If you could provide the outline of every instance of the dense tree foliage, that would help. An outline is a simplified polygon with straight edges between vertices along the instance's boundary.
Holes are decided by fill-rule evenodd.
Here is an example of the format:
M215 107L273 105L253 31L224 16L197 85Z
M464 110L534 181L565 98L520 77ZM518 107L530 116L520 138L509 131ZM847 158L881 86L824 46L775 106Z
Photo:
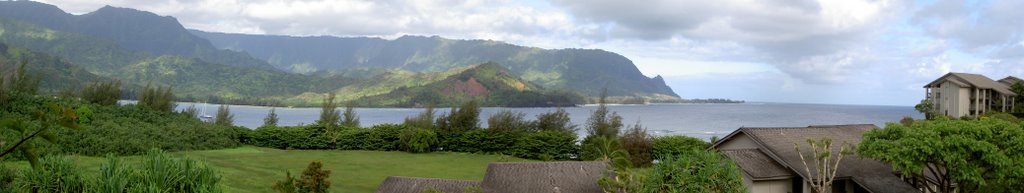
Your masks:
M535 131L535 121L525 120L525 113L519 112L513 112L509 110L503 110L492 115L487 119L488 125L488 129L492 131L501 132L533 131Z
M707 150L711 145L709 143L697 138L686 136L658 136L660 137L653 137L652 152L655 158L661 158L678 157L690 151L698 151Z
M435 113L433 103L426 105L423 112L422 112L416 116L412 117L406 117L404 120L403 125L416 128L427 129L434 130L434 122L435 118L434 115Z
M563 131L572 133L576 133L577 129L577 125L573 124L570 118L569 113L562 108L557 108L555 111L551 112L544 113L537 115L536 120L537 118L536 124L537 130L544 131Z
M920 189L930 192L1002 192L1015 191L1024 189L1024 169L1018 164L1024 162L1024 128L1019 124L996 119L985 119L974 121L940 119L933 121L918 121L908 126L892 123L887 124L884 129L873 130L865 133L863 141L859 145L858 150L860 155L891 164L893 168L909 179L912 184L918 184Z
M310 163L298 178L291 176L290 172L286 172L286 178L282 181L276 182L272 187L272 189L280 193L327 193L332 183L327 179L330 177L331 171L322 169L323 165L320 161L315 161Z
M742 172L734 162L716 152L706 151L690 151L678 157L674 158L663 159L660 163L655 164L647 178L646 189L639 192L706 192L729 193L738 193L747 192L743 179Z
M620 138L623 148L628 154L633 166L638 167L646 167L651 165L654 158L652 150L653 150L653 142L652 137L647 133L647 129L638 123L637 123L623 134Z
M115 105L120 98L122 94L120 81L109 81L107 82L101 82L93 83L88 85L82 90L80 95L82 99L91 103L102 105Z
M934 101L933 101L929 99L922 99L919 104L915 105L915 109L919 112L925 115L926 119L930 120L934 117L936 113L936 109L934 107Z
M1016 97L1013 98L1014 102L1013 101L1014 106L1013 107L1014 113L1024 113L1024 82L1016 82L1011 85L1010 90L1016 94Z
M171 87L169 86L165 87L159 86L153 87L152 84L149 84L145 87L144 87L141 95L138 100L138 104L142 106L148 107L155 110L169 112L173 111L176 105L174 99Z

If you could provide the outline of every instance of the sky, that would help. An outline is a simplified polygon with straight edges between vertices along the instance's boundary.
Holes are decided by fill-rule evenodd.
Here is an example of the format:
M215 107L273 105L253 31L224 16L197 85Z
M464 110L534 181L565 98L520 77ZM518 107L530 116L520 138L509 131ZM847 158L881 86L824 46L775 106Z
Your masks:
M804 103L889 105L911 106L924 97L923 85L949 72L978 73L997 80L1010 75L1024 78L1024 10L1024 1L894 0L508 0L170 0L39 0L76 14L88 13L105 5L132 8L177 18L187 28L218 32L307 36L320 35L395 38L404 35L435 35L456 39L486 39L548 49L571 48L603 49L627 56L647 76L661 75L682 98L725 98L750 101Z

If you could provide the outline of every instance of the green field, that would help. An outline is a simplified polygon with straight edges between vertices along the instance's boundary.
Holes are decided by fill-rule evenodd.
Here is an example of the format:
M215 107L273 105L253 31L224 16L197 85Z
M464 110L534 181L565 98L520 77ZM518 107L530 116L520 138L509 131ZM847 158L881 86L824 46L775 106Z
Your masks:
M441 152L422 154L415 154L400 152L362 151L310 150L282 150L249 146L232 149L178 152L172 154L187 156L199 160L203 160L216 167L222 175L222 184L228 192L272 192L271 187L275 181L285 178L285 170L291 171L293 175L297 175L312 161L323 161L324 169L331 171L330 179L332 192L373 192L380 183L388 176L403 176L475 180L482 180L488 163L502 161L527 161L507 156ZM87 171L99 171L99 167L105 161L103 157L77 157L79 165ZM18 164L27 168L27 162Z

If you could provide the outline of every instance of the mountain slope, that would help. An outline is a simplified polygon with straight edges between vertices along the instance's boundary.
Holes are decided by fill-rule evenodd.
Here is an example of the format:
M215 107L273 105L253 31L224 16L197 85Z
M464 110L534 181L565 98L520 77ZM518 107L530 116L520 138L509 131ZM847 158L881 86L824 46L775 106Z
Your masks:
M90 36L104 38L113 42L124 49L156 55L171 55L197 58L210 62L230 65L274 69L264 61L253 58L244 53L217 49L208 41L192 34L187 30L173 17L161 16L148 12L125 8L118 8L106 6L96 11L81 15L75 15L67 13L52 5L28 1L0 1L0 18L14 19L38 25L60 31L72 32Z
M460 72L440 80L418 86L408 87L401 87L385 94L363 97L353 101L354 104L396 107L407 107L420 106L431 103L441 106L456 106L464 101L477 100L486 106L523 107L554 106L570 106L584 102L583 98L575 93L560 92L548 90L519 78L497 63L490 62L471 66Z
M454 40L437 37L404 36L394 40L386 40L377 38L305 37L230 34L192 31L196 35L206 38L216 46L221 48L247 52L257 58L266 60L276 67L294 72L305 73L327 70L340 71L352 69L371 69L375 68L398 69L420 72L434 72L491 61L499 63L513 72L522 75L523 79L551 89L573 90L591 96L597 96L606 86L610 95L617 96L645 96L669 98L679 98L659 77L651 78L644 76L629 59L617 54L601 50L579 49L563 49L551 50L519 46L495 41L473 40Z
M40 93L46 93L53 94L62 91L78 91L87 84L94 82L109 81L114 79L111 79L93 74L78 66L70 63L60 58L41 53L31 51L27 49L15 47L0 43L0 71L5 76L11 75L21 64L21 62L25 62L27 74L40 78L40 82L39 89ZM129 84L125 86L131 87Z
M110 40L75 33L59 31L24 22L0 18L0 42L26 48L64 58L94 74L121 79L133 84L145 85L151 82L160 85L172 86L179 97L202 100L219 99L228 100L223 102L246 103L252 104L256 97L263 101L278 100L308 92L329 92L349 83L347 79L337 78L325 78L288 73L276 70L233 66L218 64L195 59L169 55L159 56L126 50ZM306 102L294 105L307 105L310 101ZM242 99L248 102L237 102Z

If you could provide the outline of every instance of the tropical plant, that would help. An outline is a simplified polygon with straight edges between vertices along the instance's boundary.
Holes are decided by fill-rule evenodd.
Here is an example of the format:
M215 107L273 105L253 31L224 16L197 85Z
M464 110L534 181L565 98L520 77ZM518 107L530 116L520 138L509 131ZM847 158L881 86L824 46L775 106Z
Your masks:
M798 154L800 159L804 166L806 176L811 177L806 181L810 181L811 188L816 192L832 192L832 185L835 178L841 162L844 156L852 154L853 147L844 141L837 151L833 148L831 139L827 138L817 139L807 139L807 143L810 149L809 160L805 157L800 144L794 144L795 150ZM809 165L813 165L816 171L812 173Z
M599 160L608 162L618 171L627 168L632 167L630 159L630 156L626 150L624 150L618 138L614 138L601 136L595 136L585 139L582 143L582 149L581 158L584 160Z
M985 119L973 121L940 119L932 121L920 121L908 126L892 123L886 124L885 128L867 131L857 149L860 156L875 159L889 164L906 179L924 192L960 193L981 192L1012 192L1024 189L1024 169L1018 164L1024 162L1024 130L1020 124L995 119Z
M298 192L297 187L296 178L291 175L290 172L286 171L286 176L284 180L276 182L275 183L272 187L272 189L279 193L294 193Z
M934 107L934 103L932 100L928 99L922 99L919 104L915 105L915 109L919 112L924 114L926 117L926 119L930 120L934 119L935 113L936 115L936 110Z
M705 192L728 193L736 193L747 192L747 188L744 184L742 173L733 161L715 152L699 150L689 151L678 157L664 159L654 166L647 177L647 181L644 192Z
M39 166L37 157L33 150L32 140L39 137L51 142L55 142L56 138L50 130L57 128L61 128L78 129L77 113L70 108L59 106L55 104L49 104L46 109L36 112L30 116L31 122L17 118L7 118L0 121L0 128L13 131L17 133L17 140L10 142L0 141L0 147L4 148L0 155L0 159L16 151L19 152L27 158L33 168L38 168Z
M87 178L83 175L81 170L69 157L61 156L49 156L41 159L42 165L31 169L23 170L21 174L21 178L15 180L14 185L19 192L42 192L71 193L86 192L89 185Z

